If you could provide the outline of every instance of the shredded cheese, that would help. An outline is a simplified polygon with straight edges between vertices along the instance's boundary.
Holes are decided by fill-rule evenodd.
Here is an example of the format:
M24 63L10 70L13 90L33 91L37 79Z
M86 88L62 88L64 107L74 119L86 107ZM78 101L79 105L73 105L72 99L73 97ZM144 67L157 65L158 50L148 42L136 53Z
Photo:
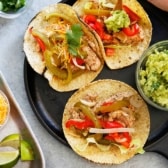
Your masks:
M0 92L0 125L4 124L5 121L7 116L8 108L8 103L4 96L2 92Z

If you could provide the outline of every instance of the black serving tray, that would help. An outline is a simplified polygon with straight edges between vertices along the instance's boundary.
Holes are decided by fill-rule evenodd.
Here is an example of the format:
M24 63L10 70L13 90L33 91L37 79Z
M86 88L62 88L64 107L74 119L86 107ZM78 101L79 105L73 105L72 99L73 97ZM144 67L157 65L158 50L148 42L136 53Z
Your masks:
M52 135L57 139L61 141L63 144L68 145L63 133L62 126L62 118L64 107L68 99L74 92L74 91L62 93L56 91L52 89L49 85L47 80L43 77L34 72L30 66L25 57L24 70L24 78L25 86L28 97L33 110L38 118L42 124L49 132ZM148 105L150 113L151 121L151 125L150 134L147 141L145 145L145 151L154 151L159 153L163 155L168 158L168 150L167 146L168 140L168 112L159 110L152 107ZM138 0L144 8L148 14L153 26L153 33L151 43L152 44L159 41L168 39L168 13L160 10L147 2L146 0ZM134 64L128 67L118 70L109 70L105 65L103 70L100 74L95 80L102 79L113 79L122 81L130 85L137 90L135 82L135 76L136 62ZM63 0L62 3L67 3L71 5L76 1L74 0Z

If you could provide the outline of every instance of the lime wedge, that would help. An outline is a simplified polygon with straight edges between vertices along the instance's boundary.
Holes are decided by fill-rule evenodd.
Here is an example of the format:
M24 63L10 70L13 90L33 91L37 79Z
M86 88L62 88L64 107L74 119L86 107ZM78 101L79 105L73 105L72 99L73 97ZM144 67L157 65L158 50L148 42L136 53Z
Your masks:
M20 134L16 133L17 134L11 134L7 136L3 139L2 140L0 143L0 147L2 147L9 146L14 148L17 149L20 147L21 138Z
M34 152L32 146L30 145L31 144L24 140L21 140L21 144L20 148L21 158L22 161L27 161L34 160Z
M20 156L19 151L20 150L15 150L13 151L0 151L0 167L3 168L12 168L17 162L19 158L19 154Z

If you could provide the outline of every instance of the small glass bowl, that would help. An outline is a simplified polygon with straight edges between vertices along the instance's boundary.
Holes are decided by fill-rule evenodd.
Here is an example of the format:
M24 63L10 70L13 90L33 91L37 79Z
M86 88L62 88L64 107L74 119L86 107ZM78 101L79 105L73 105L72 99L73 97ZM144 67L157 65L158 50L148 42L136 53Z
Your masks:
M10 106L9 101L7 97L4 92L0 90L0 128L2 128L7 122L9 117L10 111Z
M21 8L16 11L12 12L6 12L0 11L0 17L3 18L9 19L13 19L18 17L28 10L32 4L33 0L25 0L26 2L25 1L25 6Z
M135 76L137 88L140 94L144 99L147 103L156 108L161 110L168 111L168 108L165 107L160 105L161 104L158 104L151 99L153 98L148 97L144 92L142 87L140 83L140 70L145 69L145 65L147 60L148 60L148 56L155 52L156 50L160 52L166 49L167 51L168 49L168 40L163 40L165 41L161 41L156 43L152 45L145 51L140 59L137 64L136 71L136 78Z

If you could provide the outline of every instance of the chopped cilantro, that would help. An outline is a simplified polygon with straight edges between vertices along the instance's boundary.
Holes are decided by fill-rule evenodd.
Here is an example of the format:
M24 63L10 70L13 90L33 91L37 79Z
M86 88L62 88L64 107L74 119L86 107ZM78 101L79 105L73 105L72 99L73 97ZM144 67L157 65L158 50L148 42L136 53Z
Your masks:
M0 0L0 4L1 4L0 10L5 12L16 11L21 8L25 5L25 1L27 0Z
M80 41L83 34L82 30L82 26L81 28L80 24L76 24L72 25L71 30L69 30L66 32L66 36L68 45L68 49L71 54L75 56L79 55L78 54L78 49L80 46Z

